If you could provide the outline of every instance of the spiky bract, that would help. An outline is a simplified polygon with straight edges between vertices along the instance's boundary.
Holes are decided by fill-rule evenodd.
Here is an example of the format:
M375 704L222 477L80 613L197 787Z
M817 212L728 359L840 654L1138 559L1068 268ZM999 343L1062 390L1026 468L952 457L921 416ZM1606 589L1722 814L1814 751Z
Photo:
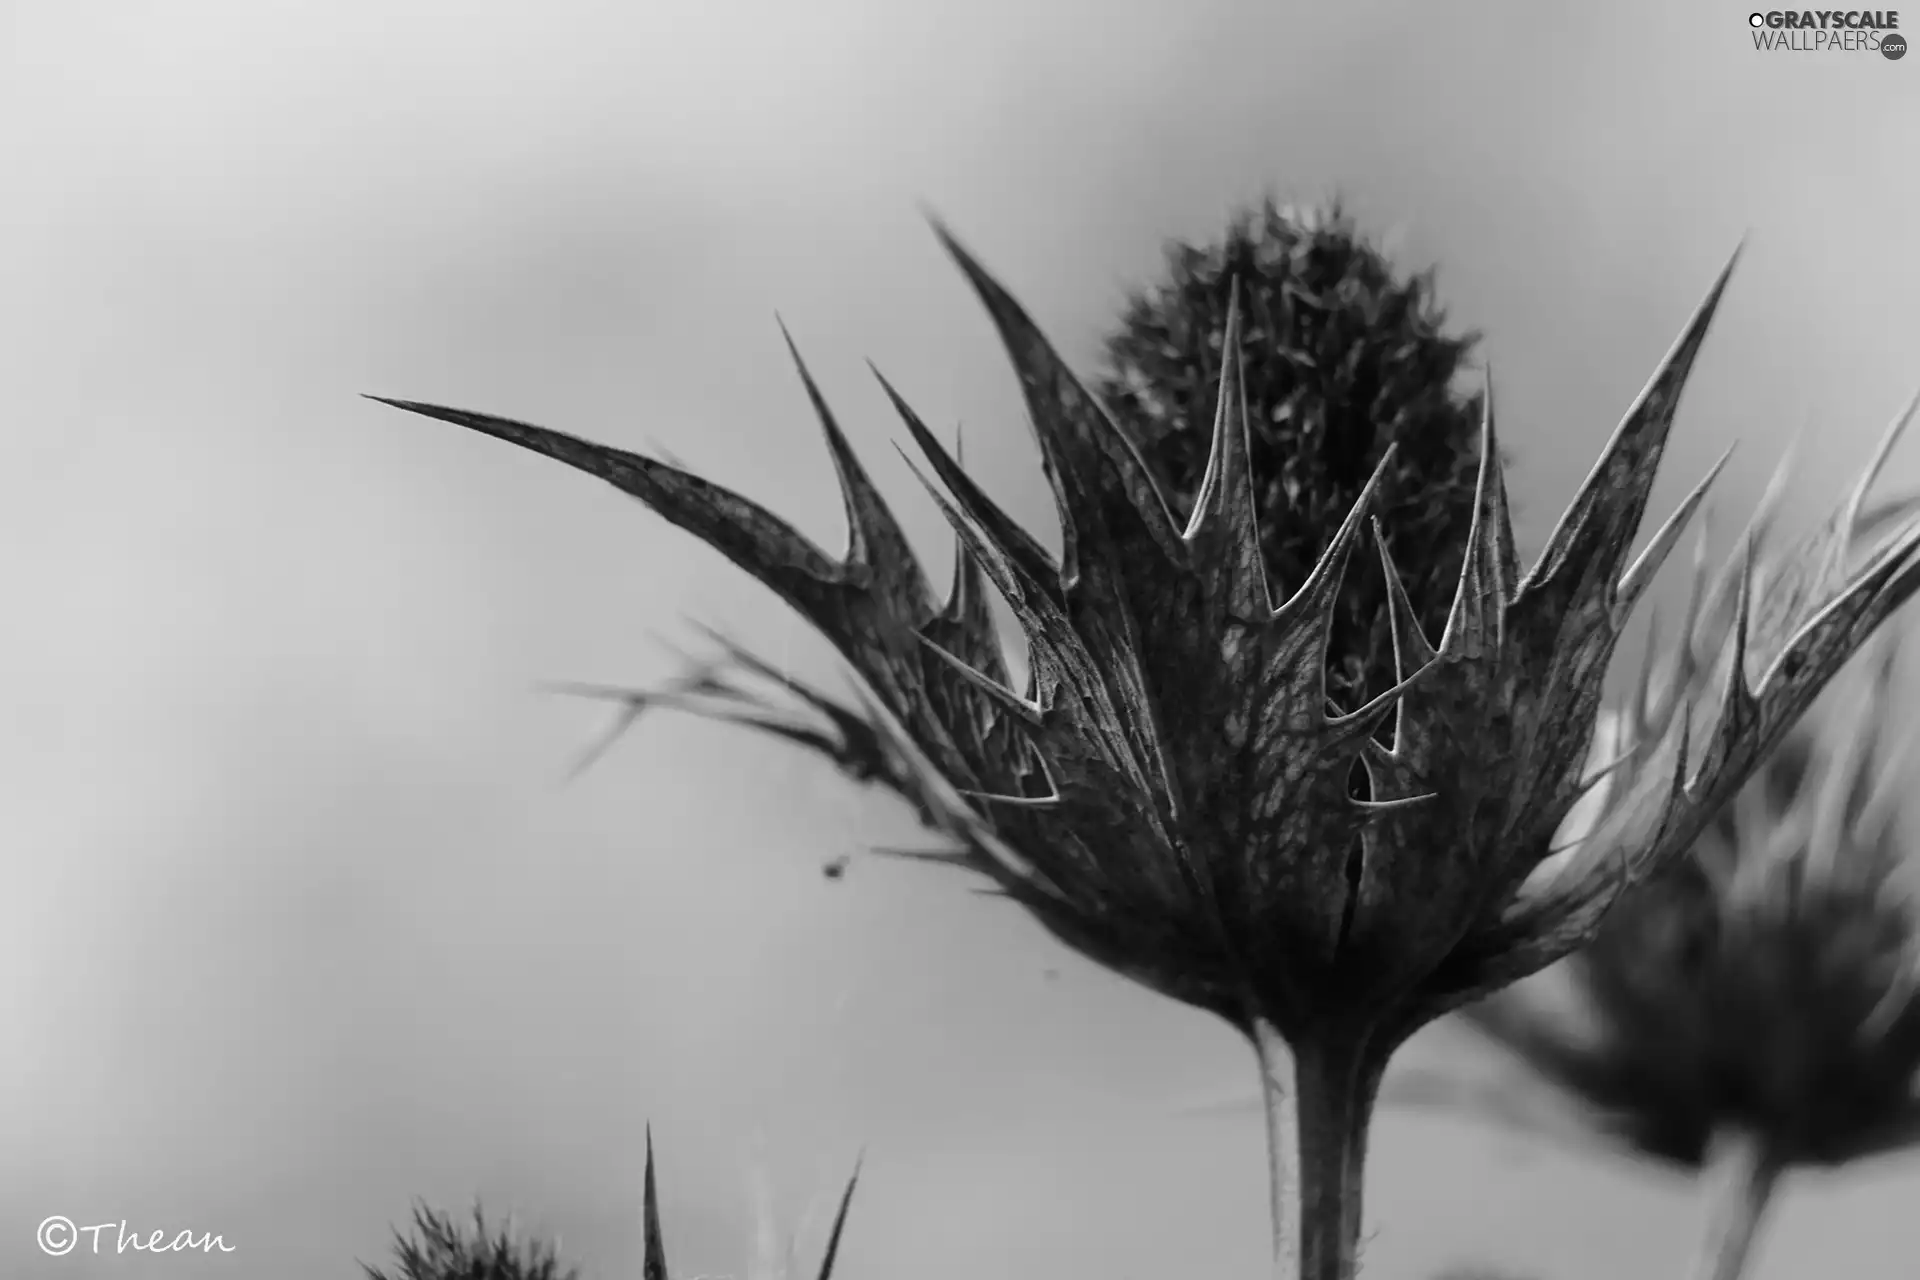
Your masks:
M1390 446L1396 451L1374 498L1416 617L1433 634L1444 624L1473 517L1481 407L1478 395L1457 386L1478 335L1451 333L1434 295L1432 272L1403 276L1337 204L1297 209L1269 200L1234 217L1221 240L1203 245L1174 243L1153 286L1135 292L1104 344L1093 391L1139 442L1177 518L1187 517L1207 469L1231 291L1237 283L1243 306L1239 348L1248 406L1248 445L1266 566L1280 582L1302 582ZM1329 643L1328 688L1336 704L1352 706L1395 683L1385 579L1370 561L1355 565L1336 604Z
M1018 304L944 230L941 237L987 307L1019 375L1061 515L1063 551L1057 562L979 489L890 385L887 393L948 493L928 485L961 540L954 591L943 607L803 364L800 369L845 491L851 546L836 560L751 500L662 462L491 415L398 400L389 403L502 438L604 478L704 539L772 587L837 645L873 696L858 712L802 694L825 719L805 729L725 692L719 710L778 727L906 795L960 846L952 858L985 873L1067 942L1119 971L1241 1024L1264 1017L1293 1037L1329 1023L1388 1047L1442 1010L1543 967L1587 937L1622 884L1686 846L1849 653L1920 583L1911 526L1855 573L1829 564L1850 524L1790 562L1806 581L1777 587L1727 640L1744 657L1712 729L1694 732L1697 706L1682 703L1651 725L1613 772L1612 803L1558 876L1531 879L1578 794L1606 667L1631 611L1705 490L1697 487L1637 561L1628 562L1681 390L1727 279L1723 272L1619 428L1528 574L1521 576L1488 400L1473 527L1439 646L1416 626L1390 561L1386 568L1403 684L1350 711L1328 707L1323 660L1343 572L1389 455L1294 594L1275 607L1260 546L1239 360L1224 364L1211 460L1188 525L1176 524L1134 440L1080 384ZM982 579L1007 599L1027 636L1031 673L1024 693L1011 690ZM1349 799L1346 776L1357 760L1370 774L1372 802ZM1371 735L1395 716L1391 748ZM1752 594L1734 564L1743 611Z

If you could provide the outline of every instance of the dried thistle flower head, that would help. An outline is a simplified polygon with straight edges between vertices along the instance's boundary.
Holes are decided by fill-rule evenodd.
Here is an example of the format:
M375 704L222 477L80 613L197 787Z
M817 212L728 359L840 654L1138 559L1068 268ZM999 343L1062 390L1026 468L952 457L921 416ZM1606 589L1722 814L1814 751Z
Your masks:
M865 688L850 708L736 648L665 696L788 737L905 796L953 845L928 856L979 871L1069 945L1156 990L1218 1014L1250 1036L1270 1082L1277 1244L1311 1280L1346 1280L1354 1270L1366 1129L1382 1071L1395 1048L1430 1019L1557 960L1589 937L1623 887L1686 848L1849 654L1920 585L1920 526L1908 526L1858 570L1845 563L1857 508L1793 563L1805 580L1757 613L1744 557L1728 569L1738 603L1717 715L1676 697L1611 768L1608 800L1574 851L1556 858L1555 833L1592 778L1587 759L1606 669L1630 615L1706 490L1703 480L1636 560L1629 558L1685 380L1732 269L1723 272L1624 419L1531 569L1521 573L1489 396L1482 429L1473 518L1442 635L1428 638L1377 528L1399 683L1355 709L1329 703L1324 662L1345 567L1394 455L1389 449L1309 573L1276 602L1261 545L1236 314L1229 317L1209 465L1186 522L1176 522L1134 436L1087 391L1009 293L943 230L940 236L987 308L1019 376L1063 524L1057 561L980 489L891 386L881 383L939 480L926 485L960 539L955 588L942 604L803 364L799 369L843 486L851 544L835 559L755 502L663 462L509 419L404 400L386 403L498 437L603 478L709 543L768 585L835 644ZM1025 631L1031 675L1016 691L984 598L990 580ZM1366 800L1348 792L1356 762L1369 778Z
M1478 335L1450 333L1429 272L1405 276L1339 206L1292 208L1268 201L1235 217L1217 243L1170 245L1163 273L1150 288L1135 292L1105 344L1094 392L1140 443L1177 519L1189 516L1209 461L1230 297L1236 284L1243 304L1239 351L1248 407L1247 434L1262 549L1270 575L1284 584L1303 581L1391 446L1395 455L1375 493L1375 508L1388 534L1415 616L1430 635L1443 628L1472 523L1482 407L1479 395L1457 388ZM1373 564L1355 565L1335 606L1329 641L1328 691L1336 703L1350 707L1395 683L1385 579Z
M367 1280L579 1280L578 1268L562 1267L552 1246L543 1241L521 1237L508 1225L489 1225L481 1208L476 1204L470 1224L458 1221L449 1214L423 1205L414 1206L412 1233L395 1232L395 1271L361 1264Z

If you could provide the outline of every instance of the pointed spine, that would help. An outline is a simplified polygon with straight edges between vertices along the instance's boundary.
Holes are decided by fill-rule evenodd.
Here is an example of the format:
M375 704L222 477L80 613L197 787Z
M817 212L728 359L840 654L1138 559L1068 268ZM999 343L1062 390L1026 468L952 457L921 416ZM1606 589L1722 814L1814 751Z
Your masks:
M1505 495L1489 377L1483 412L1479 462L1467 546L1439 650L1452 656L1490 641L1496 650L1504 643L1505 618L1511 591L1517 584L1505 576L1512 561L1513 535Z
M1586 588L1611 595L1619 576L1619 562L1626 555L1643 514L1684 385L1740 255L1737 247L1680 334L1609 440L1574 499L1556 525L1536 566L1521 585L1522 595L1551 591L1570 606L1579 584L1597 571L1597 581Z
M1616 631L1624 627L1632 611L1664 564L1734 451L1731 445L1719 458L1662 525L1643 551L1622 576L1615 596L1613 623Z
M1050 585L1056 594L1062 571L1040 544L985 494L940 444L927 425L879 371L872 371L918 448L946 488L1003 557L1033 583Z
M1062 528L1061 583L1068 590L1078 581L1081 539L1097 535L1112 518L1104 508L1115 480L1150 538L1164 553L1172 555L1179 540L1176 526L1154 478L1133 441L1116 424L1064 362L1025 310L936 217L931 226L942 246L961 269L990 316L1021 381L1030 420L1054 494Z
M1254 492L1241 348L1239 287L1236 280L1231 291L1223 341L1215 420L1208 463L1193 505L1190 521L1182 536L1189 545L1210 543L1201 558L1224 557L1229 608L1240 618L1269 618L1274 610L1260 539Z
M1920 392L1916 392L1879 438L1866 466L1850 490L1843 507L1837 537L1832 544L1818 580L1823 589L1844 580L1856 525L1863 510L1868 494L1884 467L1886 460L1905 432L1920 406ZM1816 600L1826 594L1823 590L1816 595Z
M668 1280L668 1270L660 1219L654 1157L650 1125L646 1129L646 1149L643 1182L643 1280Z
M817 1280L830 1280L837 1261L843 1233L864 1161L864 1154L856 1162L854 1169L841 1196L818 1274Z

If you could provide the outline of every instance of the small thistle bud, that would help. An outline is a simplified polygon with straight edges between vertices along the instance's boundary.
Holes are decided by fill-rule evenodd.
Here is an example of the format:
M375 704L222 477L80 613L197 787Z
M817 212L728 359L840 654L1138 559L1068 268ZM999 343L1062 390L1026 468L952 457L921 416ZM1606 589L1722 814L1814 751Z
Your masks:
M1285 584L1304 580L1390 447L1395 451L1373 501L1420 626L1430 635L1443 628L1473 519L1482 407L1480 395L1458 389L1478 335L1449 333L1429 272L1405 277L1339 207L1295 209L1268 201L1233 218L1221 240L1204 245L1173 244L1154 287L1135 292L1108 338L1094 391L1139 442L1177 518L1188 519L1209 461L1231 294L1237 287L1241 303L1240 357L1249 413L1246 426L1263 552L1270 575ZM1396 682L1385 578L1369 557L1360 558L1336 603L1329 640L1328 692L1337 705L1354 706Z
M860 678L857 706L823 694L740 648L655 697L784 736L901 795L949 844L912 855L974 869L1072 948L1154 990L1217 1014L1249 1036L1268 1084L1277 1256L1305 1280L1351 1280L1361 1228L1361 1179L1369 1119L1388 1058L1422 1024L1556 961L1587 940L1621 892L1687 848L1845 660L1920 584L1920 522L1905 523L1859 568L1849 558L1860 508L1853 504L1797 552L1760 602L1744 555L1723 574L1736 605L1715 699L1656 698L1628 725L1601 804L1572 850L1554 843L1566 817L1595 782L1588 756L1608 665L1634 608L1705 495L1706 480L1629 560L1685 382L1733 267L1730 261L1624 418L1530 570L1518 559L1491 396L1484 399L1471 519L1439 635L1425 628L1373 514L1397 453L1389 447L1303 577L1276 585L1265 561L1249 423L1270 406L1248 404L1238 308L1227 315L1208 463L1184 519L1176 519L1135 435L1087 390L1017 301L943 229L938 234L989 313L1018 375L1057 504L1063 549L1056 559L985 494L890 384L881 385L934 474L921 478L958 538L955 586L942 602L804 364L794 358L843 488L850 543L836 559L757 503L660 461L496 416L408 401L385 402L505 440L602 478L712 545L772 589L831 641ZM1394 683L1350 709L1330 701L1325 664L1349 559L1370 530L1380 563L1395 662ZM1029 678L1016 690L986 600L990 582L1026 635ZM1366 774L1365 799L1349 790L1356 768Z
M561 1266L554 1249L544 1241L520 1238L508 1225L490 1226L477 1204L470 1224L457 1221L450 1214L422 1205L415 1205L412 1233L395 1232L395 1270L362 1265L367 1280L579 1280L579 1269Z

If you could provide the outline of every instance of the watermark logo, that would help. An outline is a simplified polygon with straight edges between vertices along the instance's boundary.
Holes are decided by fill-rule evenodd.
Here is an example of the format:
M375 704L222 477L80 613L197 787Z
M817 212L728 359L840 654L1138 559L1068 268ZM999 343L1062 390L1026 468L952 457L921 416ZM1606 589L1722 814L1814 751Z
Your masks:
M1774 52L1843 53L1877 53L1889 60L1898 60L1906 53L1907 41L1899 32L1899 11L1773 11L1752 11L1747 18L1755 50Z
M83 1245L82 1237L86 1235L85 1248L90 1255L140 1253L230 1253L236 1250L219 1235L187 1229L171 1233L164 1229L156 1229L144 1235L138 1231L129 1231L127 1220L80 1226L64 1215L52 1215L41 1221L36 1232L36 1242L43 1253L53 1257L67 1256ZM102 1235L113 1232L103 1244Z

